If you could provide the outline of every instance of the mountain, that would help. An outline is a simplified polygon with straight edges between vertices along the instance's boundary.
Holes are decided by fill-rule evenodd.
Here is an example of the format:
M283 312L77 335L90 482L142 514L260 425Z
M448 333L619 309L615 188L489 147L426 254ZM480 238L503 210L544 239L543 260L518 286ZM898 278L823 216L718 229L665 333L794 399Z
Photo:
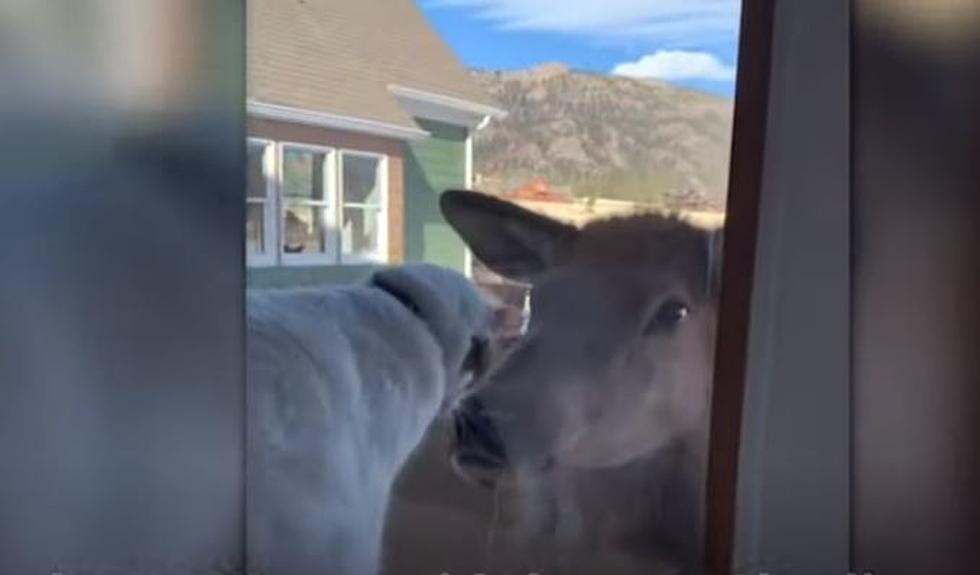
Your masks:
M493 121L476 135L474 154L479 187L492 192L515 188L534 178L543 178L556 188L581 197L604 197L656 204L682 197L715 207L723 207L726 188L733 107L730 100L660 82L571 71L562 65L550 64L523 71L471 71L472 76L509 113L505 119Z

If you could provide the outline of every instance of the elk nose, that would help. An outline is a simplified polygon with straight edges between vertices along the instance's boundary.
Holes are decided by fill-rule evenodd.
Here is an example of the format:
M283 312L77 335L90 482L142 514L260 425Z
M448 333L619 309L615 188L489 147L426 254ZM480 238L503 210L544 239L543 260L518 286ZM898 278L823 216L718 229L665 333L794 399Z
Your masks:
M456 451L455 456L458 462L464 466L487 468L499 468L504 466L506 462L506 456L503 442L493 421L489 415L482 401L476 395L471 395L463 400L455 411L454 418L454 428L456 444Z

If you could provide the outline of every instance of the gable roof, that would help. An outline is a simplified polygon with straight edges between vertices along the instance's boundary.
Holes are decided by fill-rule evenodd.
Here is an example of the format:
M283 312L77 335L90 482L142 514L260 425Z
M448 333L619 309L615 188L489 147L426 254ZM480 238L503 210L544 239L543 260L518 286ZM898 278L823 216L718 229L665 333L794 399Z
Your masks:
M404 129L419 130L409 113L399 105L399 99L406 91L457 105L462 104L480 110L495 110L491 99L472 79L442 39L430 25L412 0L386 0L382 3L369 0L250 0L247 4L247 55L248 97L250 101L334 116L359 119Z

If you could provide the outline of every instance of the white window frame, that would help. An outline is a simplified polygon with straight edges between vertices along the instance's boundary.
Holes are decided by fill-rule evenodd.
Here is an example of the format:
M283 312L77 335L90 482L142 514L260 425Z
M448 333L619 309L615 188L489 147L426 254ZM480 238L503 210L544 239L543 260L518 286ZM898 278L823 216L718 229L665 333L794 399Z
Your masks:
M277 262L279 246L278 233L278 219L276 175L275 173L277 161L278 147L274 141L264 138L248 137L245 145L249 146L256 144L265 146L262 169L266 184L266 194L264 199L251 198L246 194L246 222L247 220L247 206L252 205L263 205L263 253L259 254L250 253L246 247L246 264L250 267L267 267L274 266Z
M474 131L489 121L489 115L475 128L467 128L465 143L465 165L464 184L466 190L473 190L474 184ZM472 251L469 246L464 241L464 275L468 278L472 280L474 276L474 264Z
M336 223L338 252L340 256L340 265L374 264L383 264L389 262L389 173L388 156L384 154L348 149L341 149L337 157L337 216ZM375 207L367 204L353 202L349 204L345 201L343 181L344 160L346 156L377 159L379 161L378 170L379 183L381 195L379 213L381 223L379 234L377 251L372 254L362 254L352 255L343 253L342 242L343 209L348 206L363 209Z
M385 264L389 262L390 194L389 156L382 153L289 141L278 141L266 138L247 136L247 145L258 144L268 147L263 162L263 171L266 181L266 198L262 199L246 197L246 204L264 204L264 254L246 254L246 266L252 268L286 266L294 267ZM345 155L378 159L381 196L379 214L382 224L379 231L378 250L371 254L345 255L342 250L343 194L343 159ZM324 180L326 187L323 200L288 200L283 196L284 152L291 149L325 154L327 174ZM283 224L286 205L319 205L323 211L325 253L286 254L284 250L285 229ZM351 207L368 208L368 204L350 203Z
M279 232L275 248L282 266L324 266L337 264L339 249L339 239L337 224L339 215L337 191L338 185L337 148L297 142L282 141L277 143L276 166L277 202L276 221ZM324 179L326 188L323 200L287 200L283 194L284 166L284 155L287 150L297 150L324 154L326 158L324 164L327 170L327 175ZM285 230L282 225L287 205L296 205L319 206L323 212L325 252L321 253L313 253L291 254L284 251Z

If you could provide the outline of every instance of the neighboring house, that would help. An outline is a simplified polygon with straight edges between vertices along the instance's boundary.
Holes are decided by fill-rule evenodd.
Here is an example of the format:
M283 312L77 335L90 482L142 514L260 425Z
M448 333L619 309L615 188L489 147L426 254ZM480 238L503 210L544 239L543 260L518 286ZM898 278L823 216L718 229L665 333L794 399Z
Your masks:
M462 242L442 219L438 209L438 195L447 188L471 187L472 179L472 132L503 113L471 78L411 0L386 0L383 4L361 0L249 0L248 7L248 178L246 240L249 285L261 287L344 281L363 276L374 265L407 261L428 261L466 271L470 260Z
M514 201L522 200L548 202L558 202L569 203L573 201L570 193L566 190L561 191L554 189L546 179L538 177L534 178L516 189L505 191L499 195L503 198Z

